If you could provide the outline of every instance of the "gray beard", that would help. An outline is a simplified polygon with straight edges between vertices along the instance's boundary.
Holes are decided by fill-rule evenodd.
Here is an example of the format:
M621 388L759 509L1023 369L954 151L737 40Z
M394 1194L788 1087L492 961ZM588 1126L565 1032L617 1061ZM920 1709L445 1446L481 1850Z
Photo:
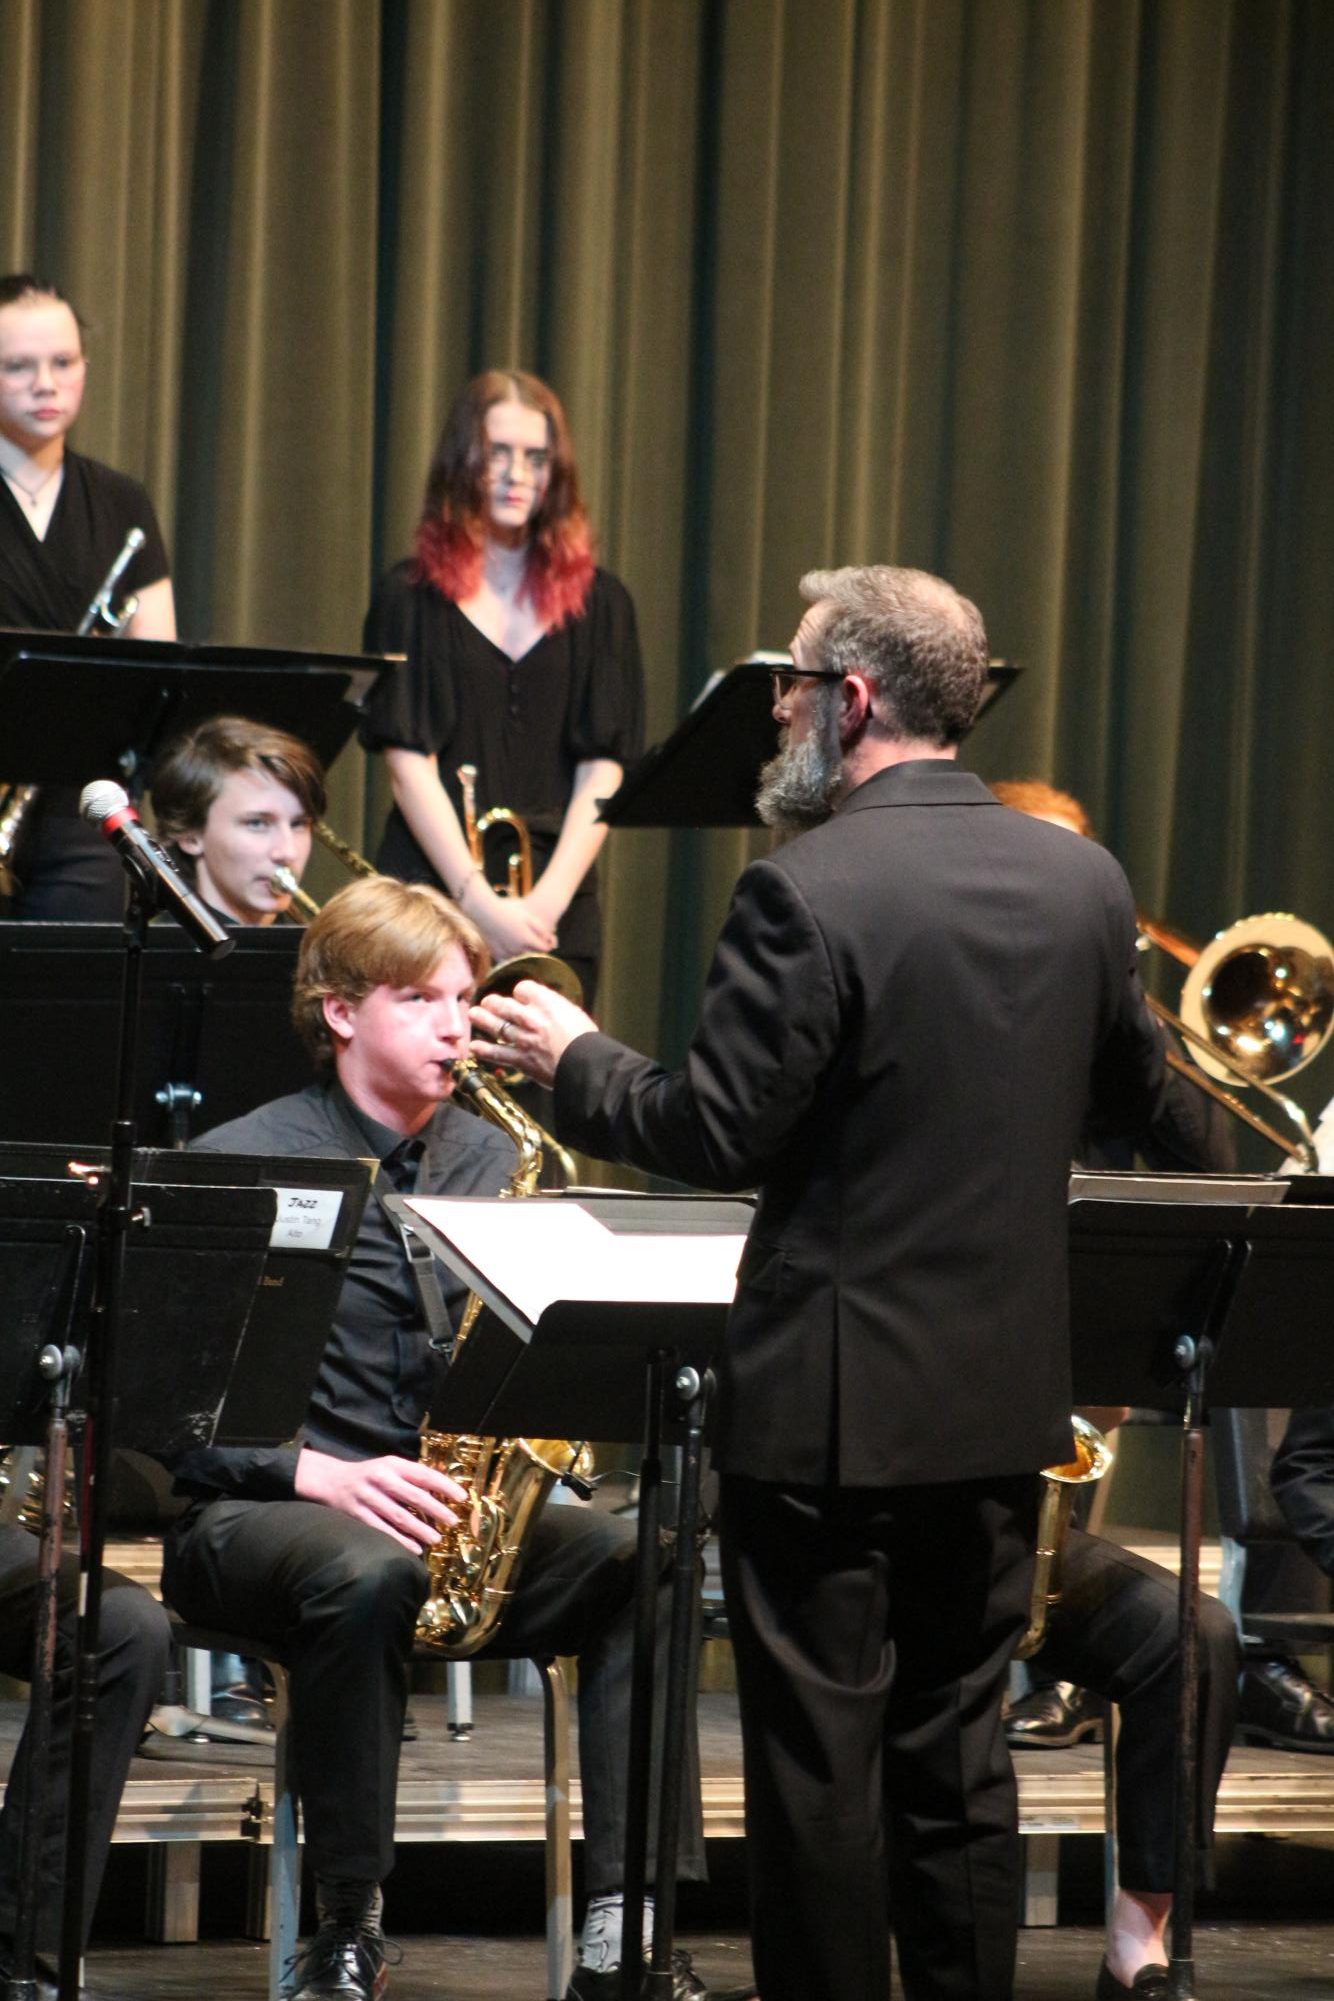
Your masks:
M822 824L831 816L843 774L838 729L837 690L820 686L811 730L801 743L793 746L785 732L777 755L762 767L755 804L761 821L787 840Z

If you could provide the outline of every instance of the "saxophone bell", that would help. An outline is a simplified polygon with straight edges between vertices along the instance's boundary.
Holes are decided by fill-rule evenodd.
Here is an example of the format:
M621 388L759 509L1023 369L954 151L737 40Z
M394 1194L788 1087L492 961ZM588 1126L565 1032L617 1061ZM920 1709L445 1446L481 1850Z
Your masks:
M1072 1461L1042 1469L1041 1477L1044 1484L1039 1516L1036 1558L1030 1601L1029 1625L1015 1650L1015 1659L1028 1660L1043 1645L1049 1613L1061 1596L1061 1551L1078 1490L1103 1478L1113 1465L1115 1453L1101 1432L1077 1413L1071 1417L1075 1454Z

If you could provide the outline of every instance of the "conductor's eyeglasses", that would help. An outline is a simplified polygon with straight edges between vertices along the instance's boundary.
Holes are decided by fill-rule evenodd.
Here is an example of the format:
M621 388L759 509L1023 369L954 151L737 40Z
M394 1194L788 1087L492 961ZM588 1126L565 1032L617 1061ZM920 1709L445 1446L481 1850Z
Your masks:
M794 666L771 669L771 684L774 703L783 703L795 692L796 684L801 680L840 680L844 677L840 670L802 669Z

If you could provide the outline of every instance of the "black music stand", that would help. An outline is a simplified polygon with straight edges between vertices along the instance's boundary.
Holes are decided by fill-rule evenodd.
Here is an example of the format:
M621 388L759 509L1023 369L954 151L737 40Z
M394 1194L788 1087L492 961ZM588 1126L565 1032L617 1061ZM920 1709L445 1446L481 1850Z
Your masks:
M264 1261L276 1205L272 1191L219 1185L183 1187L160 1183L136 1186L132 1245L124 1259L117 1370L103 1418L130 1447L176 1453L212 1439ZM91 1330L83 1255L98 1233L99 1193L79 1178L0 1181L0 1430L23 1443L44 1435L49 1459L39 1563L39 1609L34 1651L37 1794L25 1819L15 1965L4 1994L31 1994L36 1897L54 1663L67 1409ZM82 1935L87 1772L80 1773L76 1745L93 1727L95 1663L86 1663L85 1604L79 1613L79 1709L72 1726L66 1892L62 1931L60 1991L63 1998L76 1995ZM46 1305L34 1319L34 1281ZM49 1406L45 1434L39 1428L43 1404Z
M1070 1219L1073 1392L1077 1403L1132 1403L1180 1411L1183 1421L1180 1538L1180 1702L1174 1782L1175 1864L1170 1991L1176 2001L1194 2001L1193 1924L1197 1757L1199 1559L1203 1509L1204 1422L1207 1405L1324 1403L1334 1400L1334 1369L1323 1317L1308 1310L1315 1297L1326 1305L1334 1290L1334 1207L1283 1205L1287 1185L1281 1178L1080 1174L1072 1177Z
M133 1113L139 1139L182 1146L192 1131L214 1126L306 1085L311 1065L291 1023L291 990L301 933L295 926L238 927L229 934L234 948L223 960L204 959L174 923L148 926L142 955L140 1030ZM120 925L0 923L0 1041L26 1058L0 1068L0 1133L8 1140L45 1141L58 1134L72 1145L88 1148L103 1140L115 1112L116 1070L125 946Z
M362 1216L376 1162L333 1157L290 1157L144 1148L134 1154L133 1173L136 1190L149 1183L274 1190L277 1207L258 1286L254 1292L211 1442L231 1446L276 1444L294 1436L303 1421ZM68 1147L0 1142L0 1175L59 1176L67 1171ZM80 1166L104 1175L109 1169L109 1149L100 1145L80 1152ZM83 1180L65 1182L70 1191L86 1192ZM8 1438L4 1410L0 1406L0 1438Z
M140 789L156 752L176 733L219 714L241 714L306 740L327 767L344 747L380 674L392 663L377 657L0 629L0 717L5 718L0 780L82 787L90 781L115 775L134 794Z
M489 1436L562 1435L643 1444L637 1542L635 1642L630 1731L621 1985L622 2001L670 2001L680 1798L688 1703L703 1435L712 1384L710 1358L721 1339L734 1288L736 1262L753 1213L746 1200L584 1191L521 1203L488 1199L388 1198L385 1205L481 1297L484 1308L432 1401L431 1424L440 1430ZM656 1854L656 1902L650 1967L642 1971L642 1914L647 1875L651 1725L663 1438L669 1431L682 1439ZM680 1268L706 1237L719 1239L689 1276ZM631 1239L637 1270L627 1267Z
M648 749L609 800L603 802L600 818L611 826L666 827L760 826L754 803L761 766L777 752L770 677L773 670L792 664L787 651L750 655L711 677L678 726L664 742ZM988 681L978 719L1001 697L1022 670L998 660L989 664Z

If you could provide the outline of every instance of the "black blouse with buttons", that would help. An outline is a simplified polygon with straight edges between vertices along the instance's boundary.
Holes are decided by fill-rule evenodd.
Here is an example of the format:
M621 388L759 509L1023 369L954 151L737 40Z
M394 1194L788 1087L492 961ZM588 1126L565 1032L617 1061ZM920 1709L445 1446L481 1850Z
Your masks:
M578 763L601 757L630 766L643 750L643 675L633 602L618 578L596 570L584 610L513 660L405 560L382 578L364 625L365 650L407 655L399 669L384 676L370 703L361 741L369 750L397 746L437 757L443 784L463 824L463 804L457 769L469 763L477 768L477 812L502 804L521 814L531 834L536 879L556 844ZM597 961L600 943L595 868L588 875L561 922L557 950L571 960ZM376 857L376 867L401 879L438 882L437 875L395 807ZM502 886L512 841L498 828L487 843L487 877Z

